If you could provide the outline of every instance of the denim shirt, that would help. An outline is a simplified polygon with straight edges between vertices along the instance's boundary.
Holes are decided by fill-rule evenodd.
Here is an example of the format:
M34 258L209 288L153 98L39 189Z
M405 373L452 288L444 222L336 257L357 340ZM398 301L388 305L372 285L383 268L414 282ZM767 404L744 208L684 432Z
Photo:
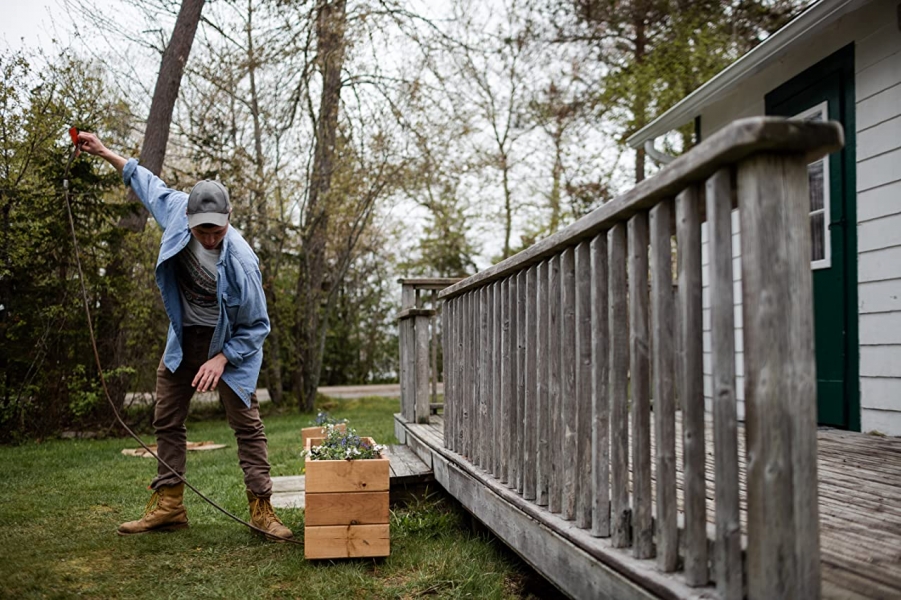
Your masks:
M256 386L263 359L263 343L270 330L270 326L258 258L248 244L234 227L230 226L223 240L217 267L217 293L219 316L212 338L208 359L222 352L228 360L221 378L249 407ZM164 182L137 163L136 159L129 159L123 170L123 179L133 190L163 230L161 245L155 271L156 279L170 323L163 362L171 372L175 372L183 358L182 304L176 280L175 257L190 241L191 236L186 213L188 194L167 188Z

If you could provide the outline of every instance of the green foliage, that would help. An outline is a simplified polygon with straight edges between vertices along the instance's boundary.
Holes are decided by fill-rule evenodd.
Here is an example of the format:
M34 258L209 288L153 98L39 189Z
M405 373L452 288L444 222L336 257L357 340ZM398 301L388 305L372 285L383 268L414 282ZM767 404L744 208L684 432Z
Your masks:
M323 355L321 385L334 385L382 383L396 380L398 349L395 318L397 307L395 297L394 282L389 278L386 258L375 247L370 247L355 260L344 279L339 283L335 304L328 326Z
M334 424L324 424L326 437L320 444L311 448L309 452L305 449L300 454L307 460L362 460L379 458L386 447L371 441L358 435L355 429L348 427L340 429Z
M316 426L321 427L327 425L336 425L342 423L346 423L347 419L339 419L324 411L320 411L316 413L316 418L310 422L310 426Z
M754 0L749 2L725 3L715 0L669 2L661 0L634 2L599 0L566 0L553 3L562 17L558 27L562 37L588 43L593 49L595 58L605 66L592 100L609 111L608 115L619 127L621 141L648 123L651 118L662 113L786 23L806 3L799 0ZM680 131L679 144L668 146L667 151L675 153L688 150L693 143L691 123Z
M83 159L73 161L69 175L71 204L84 279L80 278L63 190L64 171L72 148L66 129L70 126L101 131L121 118L121 104L111 100L101 76L88 65L64 54L49 61L40 72L34 72L25 53L0 53L3 80L0 96L0 223L0 439L9 440L28 434L46 435L63 427L89 421L103 403L87 327L81 284L86 286L95 327L105 319L101 298L113 293L134 300L136 305L147 306L146 281L118 280L104 276L110 245L124 234L113 225L127 208L120 200L125 192L116 173L94 161ZM130 377L136 371L132 364L107 375L113 379ZM134 319L145 335L148 327Z
M424 227L423 234L419 239L419 254L401 261L397 268L409 276L442 277L464 277L477 272L474 257L478 251L468 235L469 231L469 220L458 197L455 184L446 181L438 184L440 191L424 203L429 212L429 219Z

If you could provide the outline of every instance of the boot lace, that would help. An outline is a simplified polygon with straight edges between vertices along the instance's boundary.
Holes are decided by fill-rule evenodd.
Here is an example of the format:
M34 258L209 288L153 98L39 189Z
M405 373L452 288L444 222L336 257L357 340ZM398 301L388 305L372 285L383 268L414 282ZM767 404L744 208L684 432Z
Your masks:
M264 527L268 527L271 523L275 522L281 524L282 523L275 513L273 507L268 499L258 498L253 506L252 513L252 521L263 524Z
M144 509L144 516L148 516L157 508L159 501L159 492L156 490L154 490Z

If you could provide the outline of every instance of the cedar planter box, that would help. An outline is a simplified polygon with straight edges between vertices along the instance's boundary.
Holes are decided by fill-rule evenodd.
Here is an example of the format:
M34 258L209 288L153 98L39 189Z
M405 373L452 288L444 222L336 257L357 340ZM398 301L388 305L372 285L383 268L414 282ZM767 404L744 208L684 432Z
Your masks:
M306 460L304 545L306 559L323 559L388 556L390 549L389 522L389 460L385 458L349 460ZM308 450L322 442L323 438L308 438L304 447ZM370 438L366 438L371 444L376 443Z
M307 445L307 440L313 438L324 438L326 435L325 427L315 426L302 428L302 444L306 449ZM342 432L346 431L346 423L340 423L335 425L336 429Z

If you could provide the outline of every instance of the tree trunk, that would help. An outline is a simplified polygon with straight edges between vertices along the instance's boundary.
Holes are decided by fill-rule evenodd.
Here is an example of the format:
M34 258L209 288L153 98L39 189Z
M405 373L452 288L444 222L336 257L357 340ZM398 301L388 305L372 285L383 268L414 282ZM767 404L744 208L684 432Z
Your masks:
M646 29L647 8L642 6L637 9L634 17L635 37L634 55L636 63L640 65L645 59L647 42ZM633 102L633 112L636 132L647 124L647 99L644 95L650 92L639 86ZM642 182L645 178L645 165L646 153L643 147L636 150L635 173L636 183Z
M297 285L296 339L298 363L294 372L292 387L301 410L311 410L314 405L321 369L323 328L327 326L322 313L322 301L327 293L324 289L326 269L326 245L329 221L329 198L335 161L341 86L341 76L345 53L346 0L321 0L317 8L316 36L318 49L317 62L322 78L322 84L311 180L305 215L301 249L302 263Z
M512 255L511 243L512 227L512 214L513 210L512 203L512 193L510 188L509 179L510 168L509 164L508 157L505 151L501 151L502 179L502 184L504 196L504 239L503 258L505 259Z
M256 83L256 73L258 65L252 26L253 10L253 0L248 0L246 32L251 117L253 122L255 179L252 190L254 214L248 215L249 233L248 242L256 245L259 254L263 285L269 311L271 330L267 340L268 350L265 354L267 388L272 402L276 405L281 405L283 400L281 372L282 368L280 350L280 326L277 308L277 297L275 291L275 283L277 272L272 241L269 228L268 205L266 200L265 161L262 142L262 128L259 104L259 96Z
M551 211L548 228L551 235L557 231L560 225L561 215L561 193L563 173L563 137L565 126L563 117L557 115L555 121L555 126L552 137L554 148L554 161L552 169L552 185L549 199L549 203Z
M171 120L183 73L198 25L205 0L183 0L171 38L164 52L147 122L143 144L139 159L142 165L159 176L165 155L169 135ZM100 301L103 318L99 319L98 340L103 363L107 369L116 369L125 363L125 338L123 326L127 317L120 293L113 287L104 289ZM127 248L127 235L124 231L122 236L113 239L111 243L113 258L106 270L106 277L114 284L131 280L133 262ZM128 192L129 199L136 203L133 213L122 218L117 225L125 231L140 232L145 226L148 214L129 187ZM110 381L112 396L117 405L121 406L124 399L126 381Z

